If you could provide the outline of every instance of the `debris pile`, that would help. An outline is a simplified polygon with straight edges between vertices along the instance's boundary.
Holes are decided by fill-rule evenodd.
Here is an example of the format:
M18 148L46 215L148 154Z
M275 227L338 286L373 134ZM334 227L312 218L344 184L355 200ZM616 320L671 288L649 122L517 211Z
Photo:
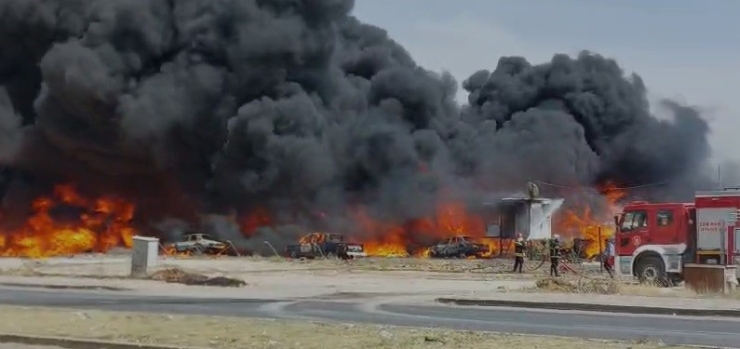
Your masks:
M611 294L615 294L619 293L620 289L619 284L613 280L607 279L580 279L578 282L578 289L579 293Z
M554 278L544 278L546 279L541 279L536 282L536 289L553 292L572 293L605 294L615 294L619 292L619 285L612 280L602 279L580 279L576 281L570 281Z
M536 284L536 288L542 290L558 292L565 292L572 293L576 291L576 288L574 284L568 281L552 278L543 279L537 280Z
M156 272L149 277L152 280L164 281L168 283L178 283L188 285L210 286L233 287L241 287L247 284L242 280L224 277L209 277L205 275L194 273L190 273L177 268L172 269L167 269Z

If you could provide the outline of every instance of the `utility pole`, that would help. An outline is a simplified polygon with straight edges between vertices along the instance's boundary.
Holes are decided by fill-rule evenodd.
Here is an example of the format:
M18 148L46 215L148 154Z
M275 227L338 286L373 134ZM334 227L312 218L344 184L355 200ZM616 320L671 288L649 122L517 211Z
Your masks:
M717 177L718 183L717 181L718 189L719 190L723 190L721 174L721 164L718 164L717 169Z

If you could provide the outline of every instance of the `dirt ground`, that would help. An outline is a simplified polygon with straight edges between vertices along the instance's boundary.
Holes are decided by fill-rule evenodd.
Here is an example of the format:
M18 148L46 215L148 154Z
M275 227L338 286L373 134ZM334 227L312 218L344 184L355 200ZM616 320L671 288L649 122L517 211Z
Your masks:
M46 346L28 345L13 343L0 343L0 349L66 349L61 347L55 346Z
M348 262L336 259L293 260L277 257L166 257L160 257L156 269L179 268L190 271L209 273L226 273L231 274L285 271L318 270L369 271L411 271L476 275L497 275L510 279L522 278L529 279L547 275L549 264L532 261L525 264L526 272L522 274L511 274L512 261L507 259L440 259L418 258L363 258ZM91 276L124 277L130 274L130 256L125 256L92 254L74 256L67 258L34 259L6 258L0 259L0 273L5 275L38 274L65 276ZM593 276L603 276L597 264L582 264L573 267L579 274ZM567 277L577 275L570 273Z
M662 343L634 343L538 336L527 336L464 331L454 331L392 327L386 326L325 323L219 317L128 313L0 306L0 332L27 335L49 336L137 343L221 349L278 348L323 349L333 348L356 349L406 348L410 349L447 348L471 349L486 348L496 349L527 348L568 349L574 348L593 349L631 348L636 349L665 348Z
M335 292L377 292L388 293L409 292L407 286L413 286L414 292L455 295L527 288L532 292L596 293L656 297L709 298L719 297L740 299L740 293L724 296L700 294L678 287L668 289L635 285L626 280L620 280L616 283L611 282L597 264L586 263L572 266L575 272L564 273L560 279L577 286L566 289L562 287L536 287L535 282L548 278L549 264L530 261L524 266L528 269L523 275L510 273L511 261L504 259L473 260L464 259L376 258L364 258L349 262L333 259L296 260L274 257L177 257L163 256L151 273L168 269L177 269L213 278L225 277L245 281L250 292L257 296L259 290L272 294L278 289L283 297L295 296L296 285L300 285L301 296L323 295ZM126 255L108 255L92 254L61 258L37 259L0 258L0 279L14 276L73 277L108 279L105 285L125 288L142 286L149 289L162 288L153 282L145 283L130 279L130 257ZM180 288L177 292L188 292L193 290ZM397 283L401 278L408 283Z
M615 281L609 279L599 278L590 279L584 278L577 280L560 279L550 278L541 278L535 282L535 286L531 288L523 288L518 291L584 294L597 294L631 296L658 297L696 298L717 299L740 300L740 290L726 294L719 293L697 292L682 286L665 288L653 285L628 283Z

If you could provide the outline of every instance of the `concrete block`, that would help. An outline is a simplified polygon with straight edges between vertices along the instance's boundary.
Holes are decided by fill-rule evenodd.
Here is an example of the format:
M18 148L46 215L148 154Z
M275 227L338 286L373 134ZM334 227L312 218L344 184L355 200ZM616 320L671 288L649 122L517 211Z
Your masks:
M133 236L133 251L131 261L131 276L138 278L147 276L150 268L156 266L159 249L159 239L155 238L140 236Z
M730 294L736 292L737 287L738 283L737 274L737 265L727 265L725 272L725 283L724 294Z
M684 267L684 279L687 287L698 293L713 293L726 294L734 292L737 284L736 271L736 265L704 264L686 264Z

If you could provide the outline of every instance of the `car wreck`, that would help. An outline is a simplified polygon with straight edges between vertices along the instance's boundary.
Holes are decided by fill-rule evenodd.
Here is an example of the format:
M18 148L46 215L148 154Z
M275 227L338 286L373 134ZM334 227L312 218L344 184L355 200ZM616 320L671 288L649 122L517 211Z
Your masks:
M205 255L219 255L232 253L239 254L231 242L227 240L220 240L208 234L197 232L191 232L183 235L181 240L173 243L169 246L168 251L178 254Z
M473 238L468 236L453 236L455 237L446 238L438 241L429 248L429 257L434 258L466 258L470 257L481 258L487 257L490 252L489 246L480 242Z
M316 232L305 235L300 239L298 244L292 244L287 246L285 250L286 255L291 258L307 258L326 257L333 256L345 259L350 259L360 257L366 257L363 244L350 242L346 241L344 235L341 234Z

